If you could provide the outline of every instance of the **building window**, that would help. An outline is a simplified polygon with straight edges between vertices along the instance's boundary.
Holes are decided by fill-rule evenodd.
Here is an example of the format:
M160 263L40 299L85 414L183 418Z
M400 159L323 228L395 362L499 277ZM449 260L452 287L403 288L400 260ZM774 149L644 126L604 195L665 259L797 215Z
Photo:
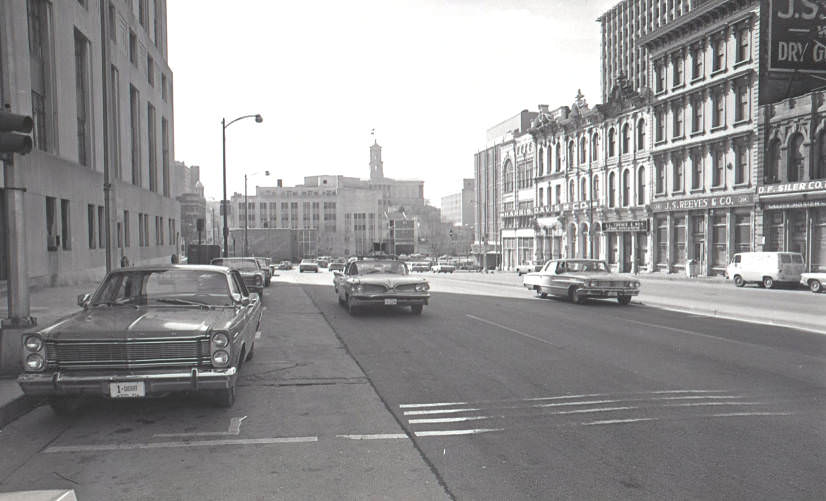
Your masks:
M139 8L139 21L141 26L146 27L148 23L148 7L147 0L138 0Z
M108 11L108 20L109 38L113 43L117 43L117 22L116 9L114 4L110 1Z
M537 164L537 176L543 176L544 166L543 149L540 147L537 152L537 158L536 156Z
M561 151L561 146L558 142L555 147L555 172L560 172L562 168Z
M154 79L155 72L155 67L154 60L151 55L147 54L147 80L150 86L154 88L154 84L155 78Z
M97 206L98 238L99 248L105 248L106 244L106 232L105 230L106 226L105 215L105 211L103 206Z
M63 250L71 250L71 232L70 201L66 199L61 199L61 244Z
M130 224L130 216L128 210L123 210L123 227L124 247L130 247L131 243Z
M560 204L562 203L561 196L561 185L557 184L555 187L555 191L554 194L555 198L555 202L556 204Z
M586 180L584 177L580 179L580 183L579 198L581 200L587 200Z
M570 180L568 186L568 202L573 202L575 199L575 185L573 180Z
M799 133L794 133L789 141L788 157L787 162L787 182L794 182L798 181L802 178L804 162L804 155L802 149L803 139L804 141L803 135Z
M169 197L171 192L170 187L171 180L170 179L170 165L169 142L169 131L168 120L163 116L161 120L162 150L162 164L163 186L163 192L164 196Z
M684 189L684 169L683 160L681 155L674 155L672 158L672 166L673 174L672 191L676 193L681 193Z
M140 166L141 162L140 149L140 107L139 109L140 100L138 91L135 87L130 85L130 125L131 155L132 184L141 186L141 173Z
M89 249L95 249L97 245L96 227L95 220L95 206L92 204L88 204L87 209L88 235L88 241Z
M161 86L162 100L165 102L169 101L168 100L168 83L166 75L162 72L161 73Z
M610 208L614 208L616 205L616 173L612 171L609 175L608 196L608 204Z
M655 93L661 93L665 91L666 71L665 66L661 60L655 63Z
M510 160L507 160L505 164L504 173L504 192L507 193L513 192L514 186L514 180L513 178L514 174L513 169L513 165Z
M657 163L655 168L656 176L656 194L660 195L665 193L665 166L661 163Z
M769 142L769 145L767 151L764 178L765 183L775 183L779 181L779 165L781 150L781 144L779 139L775 138Z
M631 186L630 185L630 170L624 170L622 176L622 198L621 202L623 207L627 207L630 203Z
M134 31L130 30L129 39L129 59L133 66L138 67L138 58L137 37Z
M712 186L717 187L725 187L725 168L726 160L725 149L723 145L719 145L714 150L714 155L712 171Z
M45 0L29 0L27 3L29 46L31 78L32 115L34 123L33 132L34 147L42 151L49 151L53 122L47 119L51 92L51 63L53 55L50 32L48 28L49 24L50 3Z
M568 165L568 170L574 169L573 168L575 160L575 144L572 139L568 144L568 153L567 157Z
M695 80L702 78L704 75L704 51L701 43L692 51L692 79Z
M158 192L158 177L157 162L156 123L155 108L151 103L147 103L147 131L148 153L148 164L149 190L153 192Z
M692 133L699 133L703 131L704 127L703 112L704 102L701 96L696 96L692 104Z
M58 234L57 217L57 198L45 196L46 208L46 218L47 240L47 251L58 251L60 238Z
M587 159L586 152L586 142L584 136L580 136L579 141L579 164L581 165L585 164Z
M120 153L121 149L120 134L120 102L119 71L113 64L110 69L110 77L111 75L110 88L111 92L109 97L112 104L110 125L111 123L110 138L112 164L111 171L115 179L121 179L122 175L121 168L121 160Z
M622 149L621 153L626 154L630 153L630 125L627 123L625 123L622 129Z
M543 202L544 194L544 190L541 186L538 190L538 196L537 201L538 199L538 203L537 205L541 206Z
M599 178L598 176L594 176L592 183L592 200L599 202L600 201L599 186Z
M145 241L145 245L147 248L150 244L149 233L149 216L148 214L144 214L144 229Z
M726 44L726 39L721 36L716 38L713 42L713 48L712 71L715 72L723 70L725 66Z
M736 95L735 116L735 122L745 121L750 119L750 111L749 88L748 84L742 84L737 86L735 91Z
M712 127L716 128L725 126L725 93L723 89L720 89L712 94L713 109L712 122Z
M750 58L750 53L751 31L745 23L737 33L737 39L736 62L738 63L746 61Z
M683 58L681 54L677 53L672 56L673 77L672 82L672 87L677 87L681 86L684 82L684 62Z
M658 143L664 142L666 137L665 130L665 111L664 107L659 107L655 113L655 141Z
M616 153L616 145L615 128L610 128L608 134L608 157L614 157Z
M78 163L85 166L90 166L91 144L91 137L89 85L89 67L88 52L89 42L76 28L74 32L75 52L76 102L77 122L77 133Z
M703 176L704 172L703 163L703 153L699 150L694 150L692 157L692 184L691 186L693 190L703 189Z
M591 143L590 147L591 151L591 161L597 161L598 159L599 140L599 136L597 133L593 133L591 137Z
M636 150L641 151L645 149L645 129L646 125L644 119L640 119L637 123L636 140Z
M817 155L817 159L812 165L812 172L810 177L813 179L821 179L826 177L826 130L822 130L817 137L816 149Z
M749 172L750 154L750 149L747 143L743 142L735 145L736 153L735 178L735 185L744 184L747 182L747 173Z
M683 114L684 112L682 103L675 103L672 109L673 119L673 138L680 138L684 137L684 119Z
M645 167L640 167L637 174L637 205L642 206L645 204L645 189L646 185L645 174Z

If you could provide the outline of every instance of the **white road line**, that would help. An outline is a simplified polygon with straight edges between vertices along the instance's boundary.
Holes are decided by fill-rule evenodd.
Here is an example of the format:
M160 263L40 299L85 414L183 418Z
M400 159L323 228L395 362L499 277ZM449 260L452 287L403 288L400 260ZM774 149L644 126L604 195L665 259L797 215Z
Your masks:
M667 404L661 407L690 407L713 406L739 406L768 405L768 403L762 402L697 402L693 403Z
M438 403L431 403L409 404L400 404L399 407L403 409L406 408L420 408L437 407L459 405L469 405L471 402L442 402Z
M433 418L411 419L407 423L414 424L448 423L470 421L474 420L478 420L491 419L506 416L470 416L468 417L438 418Z
M728 390L660 390L658 391L652 391L649 393L658 394L668 394L689 393L723 393Z
M586 422L580 423L581 425L586 426L604 425L619 424L625 424L638 422L651 421L655 421L659 419L655 418L634 418L632 419L626 419L606 420Z
M603 408L587 409L583 409L567 411L560 411L551 414L555 415L559 415L578 414L585 413L606 412L610 412L622 410L629 410L638 409L638 407L630 406L625 407L611 407Z
M739 413L725 413L713 414L709 417L736 417L759 416L787 416L792 415L795 413L787 412L743 412Z
M545 339L540 338L509 327L505 326L501 324L472 315L466 314L467 318L471 318L484 323L495 326L507 331L532 339L539 342L547 344L554 347L559 348L560 346L553 343Z
M418 415L437 414L456 413L478 411L482 409L476 408L454 408L456 409L432 410L420 410L404 411L402 415Z
M405 439L409 438L407 434L401 433L397 433L393 434L362 434L336 435L337 438L342 438L352 440L374 440L397 439Z
M491 432L503 431L502 427L492 429L476 429L454 430L425 431L414 432L417 437L444 436L469 435Z
M557 407L570 406L587 405L591 405L607 403L617 403L623 400L593 400L591 401L563 402L533 405L530 407L537 408L544 408Z
M237 417L231 418L227 432L200 432L178 433L168 433L154 434L153 437L188 437L211 436L236 436L240 434L241 423L248 417L244 416L242 417Z
M652 400L663 400L667 401L674 400L690 400L713 399L739 399L745 397L741 395L720 395L718 396L690 396L668 397L660 397Z
M182 448L237 445L263 445L318 442L318 436L308 436L304 437L281 437L250 439L233 439L165 442L86 445L70 446L51 446L45 449L43 453L58 453L91 452L172 448Z
M606 407L553 412L531 415L491 415L445 418L434 418L412 419L408 420L408 424L423 424L448 423L470 421L492 419L506 419L529 418L542 418L550 416L576 414L607 412L612 412L622 410L632 410L640 408L633 406L624 406L622 407Z
M525 399L527 401L533 401L556 400L560 400L580 398L588 398L608 396L610 394L600 393L593 393L591 394L567 395L562 396L540 397L536 397Z

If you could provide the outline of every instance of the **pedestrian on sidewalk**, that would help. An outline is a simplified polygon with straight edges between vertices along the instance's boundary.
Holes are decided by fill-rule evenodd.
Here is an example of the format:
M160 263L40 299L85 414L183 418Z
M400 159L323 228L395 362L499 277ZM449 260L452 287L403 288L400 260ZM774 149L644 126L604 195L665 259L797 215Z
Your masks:
M123 255L121 259L120 264L122 268L129 267L130 265L130 263L128 257L125 255Z

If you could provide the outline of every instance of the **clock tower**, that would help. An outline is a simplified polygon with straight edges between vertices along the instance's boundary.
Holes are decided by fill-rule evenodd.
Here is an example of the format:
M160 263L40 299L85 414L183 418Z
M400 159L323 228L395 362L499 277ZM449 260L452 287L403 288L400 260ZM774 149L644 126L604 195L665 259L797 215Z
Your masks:
M381 157L381 147L374 140L374 144L370 146L370 181L378 181L384 179L383 168L383 163Z

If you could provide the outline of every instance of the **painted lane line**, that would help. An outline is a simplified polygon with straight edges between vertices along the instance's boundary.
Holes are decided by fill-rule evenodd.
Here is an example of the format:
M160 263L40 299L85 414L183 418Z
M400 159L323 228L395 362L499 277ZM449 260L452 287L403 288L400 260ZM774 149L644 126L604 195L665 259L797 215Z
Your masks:
M693 407L716 406L743 406L766 405L770 405L765 402L696 402L694 403L668 404L662 406L665 407Z
M658 394L668 394L691 393L724 393L728 390L703 390L696 389L692 390L666 390L652 391L649 393Z
M586 426L606 425L619 424L626 424L639 422L650 421L655 421L659 419L655 418L633 418L631 419L621 419L611 420L593 421L580 423L581 425Z
M443 436L449 436L468 435L492 432L503 431L503 428L491 428L489 429L476 429L454 430L423 431L415 432L415 436L420 437Z
M392 434L354 434L336 435L337 438L340 438L352 440L375 440L398 439L406 439L410 437L403 433L394 433Z
M503 325L498 323L475 316L474 315L466 314L466 317L477 320L477 321L498 327L504 330L520 335L539 342L547 344L556 348L560 348L560 346L553 343L545 339L537 337L509 327Z
M639 408L632 406L625 406L621 407L600 407L588 409L582 409L566 411L561 411L538 414L508 415L491 415L445 418L435 418L413 419L408 420L408 424L424 424L447 423L470 421L480 420L495 419L535 418L536 419L552 416L575 414L581 414L605 412L614 412L622 410L633 410Z
M153 437L188 437L211 436L239 436L241 424L248 416L244 416L242 417L237 417L231 418L227 432L201 432L179 433L168 433L154 434Z
M609 403L617 403L623 400L593 400L589 401L567 402L556 403L540 404L529 406L535 408L544 408L559 407L570 406L587 405L591 405Z
M412 419L408 420L408 424L421 424L444 423L449 423L479 420L499 418L503 418L506 416L470 416L468 417L438 418L430 418Z
M418 415L437 414L454 413L469 412L478 411L482 409L476 408L459 408L457 409L431 410L420 410L404 411L402 415Z
M760 416L789 416L795 414L791 412L741 412L739 413L725 413L713 414L709 417L737 417Z
M567 411L559 411L551 414L556 415L580 414L584 413L607 412L611 412L623 410L632 410L637 409L639 407L627 406L625 407L611 407L603 408L587 409L583 409Z
M409 404L401 404L398 406L402 409L409 408L419 408L440 407L444 406L465 405L470 405L470 402L443 402L441 403L431 403Z
M233 439L165 442L147 443L107 444L91 445L67 446L51 446L42 451L46 453L100 452L105 451L137 450L152 449L203 447L233 445L263 445L318 442L318 436L307 436L305 437L280 437L253 439Z

